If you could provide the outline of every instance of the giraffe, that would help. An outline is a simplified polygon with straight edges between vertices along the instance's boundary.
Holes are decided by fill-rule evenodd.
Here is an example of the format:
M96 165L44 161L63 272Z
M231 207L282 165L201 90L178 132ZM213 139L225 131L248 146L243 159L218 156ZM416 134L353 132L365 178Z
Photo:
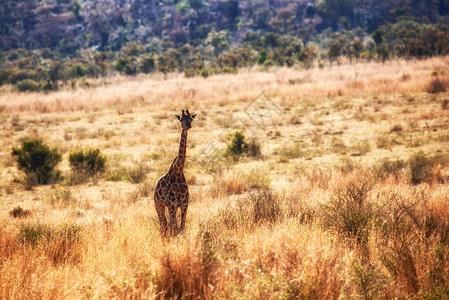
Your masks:
M161 228L161 233L165 234L169 230L171 235L176 235L184 229L189 197L188 186L183 171L186 154L187 134L192 122L196 116L196 114L191 115L189 110L182 110L182 116L176 115L174 116L182 123L182 128L179 146L179 150L177 155L174 159L167 173L158 179L154 192L154 198L155 206ZM176 214L179 207L181 210L181 223L179 229L176 218ZM169 221L168 225L165 215L165 207L168 207Z

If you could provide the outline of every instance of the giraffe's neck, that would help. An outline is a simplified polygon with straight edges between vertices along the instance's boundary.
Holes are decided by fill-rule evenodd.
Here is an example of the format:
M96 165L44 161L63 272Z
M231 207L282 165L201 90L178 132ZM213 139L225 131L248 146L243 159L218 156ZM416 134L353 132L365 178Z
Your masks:
M172 166L175 173L179 174L183 173L184 164L185 162L186 152L187 136L187 132L188 130L183 128L181 134L179 145L178 155L177 156L173 162Z

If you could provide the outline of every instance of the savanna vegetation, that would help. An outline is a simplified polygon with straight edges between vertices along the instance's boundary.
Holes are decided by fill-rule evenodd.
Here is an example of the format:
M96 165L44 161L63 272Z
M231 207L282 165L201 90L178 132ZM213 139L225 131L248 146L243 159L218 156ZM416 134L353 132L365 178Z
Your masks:
M25 93L3 89L0 95L0 298L42 299L119 298L239 298L258 299L399 298L444 299L449 293L449 93L448 56L417 60L396 60L344 63L306 69L299 66L241 70L234 74L188 77L180 73L156 73L91 79L89 85L77 85L75 89L60 89L47 94L36 91ZM198 114L189 133L185 174L190 188L191 199L185 232L169 239L161 238L152 193L157 178L165 173L177 151L180 132L179 123L173 115L183 108Z

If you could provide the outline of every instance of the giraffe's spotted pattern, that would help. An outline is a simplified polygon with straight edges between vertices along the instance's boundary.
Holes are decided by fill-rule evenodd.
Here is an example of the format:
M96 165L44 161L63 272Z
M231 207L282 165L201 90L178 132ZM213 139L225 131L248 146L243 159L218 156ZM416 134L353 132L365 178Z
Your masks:
M185 114L183 109L182 113L182 117L176 116L182 123L182 129L179 147L178 155L173 161L167 173L158 180L154 192L154 197L155 205L161 228L161 232L165 233L168 229L172 235L175 235L184 229L189 199L188 185L184 176L183 171L186 153L187 132L191 127L191 123L197 114L191 115L187 109ZM181 210L181 223L179 229L177 224L176 213L179 207ZM166 207L168 208L169 221L168 224L165 215Z

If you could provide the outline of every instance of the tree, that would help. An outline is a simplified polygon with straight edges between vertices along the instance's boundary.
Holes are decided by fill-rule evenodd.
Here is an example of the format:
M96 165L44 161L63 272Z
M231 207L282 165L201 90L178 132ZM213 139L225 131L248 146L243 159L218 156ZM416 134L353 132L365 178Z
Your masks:
M229 46L229 37L228 32L224 30L217 32L216 33L213 29L208 35L206 41L209 44L214 47L214 52L215 56L217 56Z
M174 71L179 67L179 63L177 59L175 51L171 50L170 51L163 53L159 56L157 60L158 62L158 70L163 73L166 74Z
M378 46L384 42L384 30L380 29L377 29L372 35L372 37L377 46Z
M332 37L331 41L329 42L328 51L328 58L331 65L334 61L338 60L342 53L343 47L344 49L344 44L342 38L340 34L334 34Z
M355 37L351 43L351 47L353 50L354 55L356 59L357 62L359 58L361 53L363 50L363 45L361 39L357 37Z
M259 54L258 58L257 59L257 63L262 66L265 61L267 57L268 53L266 49L262 49Z
M295 8L293 7L286 7L288 8L279 9L277 12L276 16L272 19L270 20L269 25L275 30L281 33L282 34L286 34L292 32L294 29L296 18Z
M204 0L188 0L189 6L195 9L197 9L201 8L205 5Z
M127 75L134 75L137 73L137 69L135 63L135 59L128 56L121 56L117 61L115 65L115 69L120 72Z
M308 44L304 49L298 56L299 59L303 64L306 69L312 67L315 60L318 56L318 46L317 46L314 44Z
M141 71L146 74L153 72L155 69L155 60L153 56L152 55L150 56L144 56L142 59L140 67Z
M268 33L263 37L263 41L264 47L271 50L279 46L280 41L280 37L276 34L271 32L269 33Z
M380 59L382 59L383 64L387 59L388 59L390 54L388 46L383 43L378 46L377 47L377 52Z
M322 16L324 25L328 27L332 27L334 30L338 29L339 23L341 26L343 18L345 19L346 25L350 27L354 26L355 20L355 0L323 0L317 5L317 9L318 13Z
M75 0L72 5L72 10L74 14L77 19L80 17L80 12L82 7L79 1L77 0Z

